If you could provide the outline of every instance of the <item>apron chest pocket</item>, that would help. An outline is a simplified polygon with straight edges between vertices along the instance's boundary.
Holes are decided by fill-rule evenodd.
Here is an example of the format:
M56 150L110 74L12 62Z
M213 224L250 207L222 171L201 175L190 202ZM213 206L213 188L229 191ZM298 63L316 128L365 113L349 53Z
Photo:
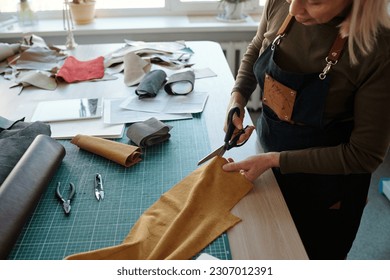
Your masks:
M296 91L284 85L272 78L269 74L265 74L264 87L264 91L262 100L263 104L269 107L277 115L279 119L283 121L292 122L292 115L295 101L296 97Z

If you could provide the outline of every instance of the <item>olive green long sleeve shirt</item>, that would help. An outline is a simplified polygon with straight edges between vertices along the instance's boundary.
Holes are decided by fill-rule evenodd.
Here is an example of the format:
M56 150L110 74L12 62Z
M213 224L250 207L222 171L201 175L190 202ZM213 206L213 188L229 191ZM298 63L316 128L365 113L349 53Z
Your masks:
M390 30L382 29L377 35L377 42L373 51L367 56L359 56L359 64L351 66L348 51L346 47L339 62L329 71L331 82L325 105L324 118L325 123L353 120L354 126L349 142L331 147L319 147L301 150L287 151L282 151L280 155L280 168L282 173L297 173L295 172L326 174L344 174L372 172L382 163L388 149L390 141ZM338 26L343 19L339 17L326 24L307 26L294 22L276 51L276 62L283 70L304 73L321 72L326 64L325 59L339 31ZM247 100L255 88L257 83L253 71L253 65L258 57L274 39L278 30L288 13L288 3L284 0L270 0L266 5L256 35L249 45L240 67L233 90L240 92Z

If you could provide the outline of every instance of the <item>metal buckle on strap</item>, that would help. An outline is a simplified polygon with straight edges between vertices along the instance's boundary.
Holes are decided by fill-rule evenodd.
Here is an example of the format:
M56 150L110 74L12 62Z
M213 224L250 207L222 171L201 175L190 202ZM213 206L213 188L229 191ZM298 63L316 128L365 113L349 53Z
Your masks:
M281 34L277 35L277 36L273 41L271 47L272 50L274 50L276 46L280 44L281 40L285 35L285 33Z
M338 60L334 61L330 60L327 56L325 59L327 63L327 64L324 68L322 72L319 74L319 78L322 80L324 80L325 79L327 74L330 70L333 65L337 64Z

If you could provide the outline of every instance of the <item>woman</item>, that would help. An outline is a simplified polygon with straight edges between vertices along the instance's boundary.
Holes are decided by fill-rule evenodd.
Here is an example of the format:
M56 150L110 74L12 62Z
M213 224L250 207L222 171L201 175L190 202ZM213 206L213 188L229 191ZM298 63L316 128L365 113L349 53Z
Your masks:
M267 169L272 168L310 259L345 259L355 238L366 201L371 174L384 159L390 140L390 44L390 23L387 0L268 0L258 30L243 59L230 100L228 111L234 107L239 107L242 112L257 82L262 90L263 112L257 123L257 130L265 152L237 163L232 160L223 167L227 171L240 171L252 182ZM236 128L241 130L244 114L233 119ZM249 128L240 140L246 140L254 128Z

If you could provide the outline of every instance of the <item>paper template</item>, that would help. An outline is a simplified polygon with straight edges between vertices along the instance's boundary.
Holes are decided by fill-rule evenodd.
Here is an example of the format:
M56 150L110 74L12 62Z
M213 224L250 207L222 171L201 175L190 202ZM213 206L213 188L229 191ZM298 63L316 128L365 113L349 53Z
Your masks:
M110 138L112 139L117 138L121 138L123 135L125 124L118 124L112 125L103 123L103 118L99 119L93 119L77 121L71 121L50 123L52 133L51 137L55 139L70 139L79 134L94 136L105 138Z
M125 99L112 99L110 100L104 100L104 123L111 124L130 123L141 122L153 117L161 121L185 119L191 119L193 115L189 114L176 114L156 113L140 111L129 110L121 108L120 105Z
M156 97L150 98L139 99L135 93L135 89L131 88L132 93L130 97L120 104L121 108L130 110L160 113L173 113L177 114L186 113L197 113L202 112L206 103L208 96L207 92L200 92L194 91L186 95L169 95L163 90L159 91Z

